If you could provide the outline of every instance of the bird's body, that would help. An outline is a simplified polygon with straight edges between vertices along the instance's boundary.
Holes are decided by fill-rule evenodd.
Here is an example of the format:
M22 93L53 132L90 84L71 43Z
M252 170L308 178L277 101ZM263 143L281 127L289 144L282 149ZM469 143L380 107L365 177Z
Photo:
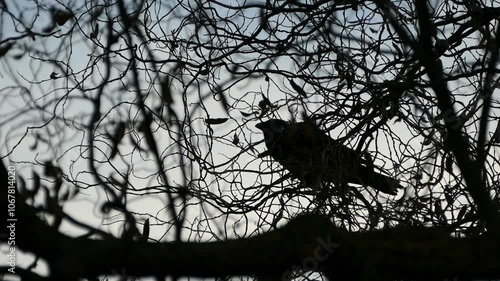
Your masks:
M256 126L263 131L266 145L271 156L290 172L292 176L300 180L307 186L315 189L323 182L330 182L335 184L336 186L351 183L369 186L385 193L395 195L398 188L402 188L397 180L374 171L372 164L364 159L354 150L331 138L311 121L296 123L289 123L279 119L271 119Z

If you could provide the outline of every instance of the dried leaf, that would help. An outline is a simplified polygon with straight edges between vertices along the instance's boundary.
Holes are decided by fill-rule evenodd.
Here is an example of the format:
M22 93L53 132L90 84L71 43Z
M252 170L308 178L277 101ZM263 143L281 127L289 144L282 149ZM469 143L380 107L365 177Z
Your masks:
M74 16L73 12L66 10L61 10L54 8L52 8L52 18L53 22L58 24L60 26L64 25L68 20L74 17Z
M438 219L445 221L446 221L446 216L442 208L441 203L440 201L435 201L434 206L434 210L437 215Z
M445 168L447 172L452 173L453 173L453 165L454 161L453 161L454 159L453 154L449 153L447 157L445 163Z
M147 242L149 237L150 232L150 228L149 217L145 222L143 228L142 241Z
M241 111L240 110L240 114L245 117L249 117L255 114L255 112L251 112L249 113Z
M29 197L34 198L34 196L36 196L41 187L41 179L39 175L35 172L33 172L34 175L33 182L34 180L33 184L34 188L33 189L30 193L31 193Z
M237 145L239 142L239 138L236 134L236 132L233 137L232 143L235 145Z
M228 119L229 118L206 118L205 121L207 124L212 125L217 125L225 123Z
M457 221L458 221L462 220L465 215L467 211L467 206L464 205L460 210L457 216Z
M113 159L116 155L118 152L118 146L120 143L122 139L125 134L126 128L126 123L124 122L120 122L116 128L114 133L113 134L111 142L112 142L112 150L110 156L111 159Z
M261 93L262 100L258 103L259 107L263 110L267 109L267 107L271 107L273 106L269 99L262 94Z
M49 177L58 178L62 175L62 169L58 167L53 165L51 161L47 161L43 164L45 164L45 169L44 174Z
M171 83L168 75L166 76L165 76L161 83L161 97L164 104L169 105L173 104L173 100L171 90Z
M500 121L499 123L498 121L497 126L494 132L492 138L491 136L491 141L495 143L500 143Z
M0 46L0 57L2 57L7 54L7 53L14 45L13 43L10 43L6 44L2 46Z
M290 79L289 81L293 89L302 96L304 97L308 97L307 96L306 92L301 88L303 87L301 87L294 82L293 79Z
M432 130L429 134L429 135L425 137L424 141L421 143L425 146L430 145L432 143L434 132L434 130Z
M402 52L398 45L396 43L392 42L393 47L396 49L398 57L401 57L399 58L403 57Z

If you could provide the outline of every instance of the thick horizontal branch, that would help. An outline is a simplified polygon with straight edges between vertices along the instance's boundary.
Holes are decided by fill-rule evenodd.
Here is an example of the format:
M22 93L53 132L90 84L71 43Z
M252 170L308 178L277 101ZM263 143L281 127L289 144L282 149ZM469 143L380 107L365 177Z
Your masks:
M375 279L397 279L460 278L487 279L500 278L500 254L498 242L485 236L472 239L451 238L437 229L414 227L402 227L386 230L361 233L352 233L336 228L329 219L319 215L303 215L294 219L281 229L254 237L221 242L199 243L150 243L120 239L97 240L72 238L61 233L38 218L35 209L19 201L17 207L16 242L19 247L44 259L50 264L53 277L72 279L79 277L91 277L103 274L124 274L136 276L160 276L165 275L210 277L244 275L273 276L281 278L300 266L308 270L323 271L331 278L342 276L351 276L353 280L366 278ZM2 187L1 195L4 199L6 189Z

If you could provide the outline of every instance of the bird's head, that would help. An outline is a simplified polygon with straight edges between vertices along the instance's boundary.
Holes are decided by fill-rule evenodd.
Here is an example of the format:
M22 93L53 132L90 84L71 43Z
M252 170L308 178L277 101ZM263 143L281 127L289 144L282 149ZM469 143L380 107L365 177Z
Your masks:
M264 139L267 145L271 144L275 139L281 135L283 131L287 129L288 125L289 124L285 121L280 119L270 119L270 120L260 123L259 123L255 126L262 131L264 135Z

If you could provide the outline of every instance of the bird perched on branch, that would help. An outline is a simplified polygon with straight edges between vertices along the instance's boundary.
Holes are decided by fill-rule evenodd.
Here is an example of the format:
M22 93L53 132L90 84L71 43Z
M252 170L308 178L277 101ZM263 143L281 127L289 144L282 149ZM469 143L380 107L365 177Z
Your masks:
M369 157L362 157L354 150L333 139L318 127L310 120L299 123L291 123L278 119L271 119L256 125L264 134L264 139L268 149L267 153L289 171L292 176L298 179L308 187L317 190L322 182L331 182L340 188L343 184L351 183L369 186L384 193L393 195L397 194L397 189L402 188L397 180L375 171Z

